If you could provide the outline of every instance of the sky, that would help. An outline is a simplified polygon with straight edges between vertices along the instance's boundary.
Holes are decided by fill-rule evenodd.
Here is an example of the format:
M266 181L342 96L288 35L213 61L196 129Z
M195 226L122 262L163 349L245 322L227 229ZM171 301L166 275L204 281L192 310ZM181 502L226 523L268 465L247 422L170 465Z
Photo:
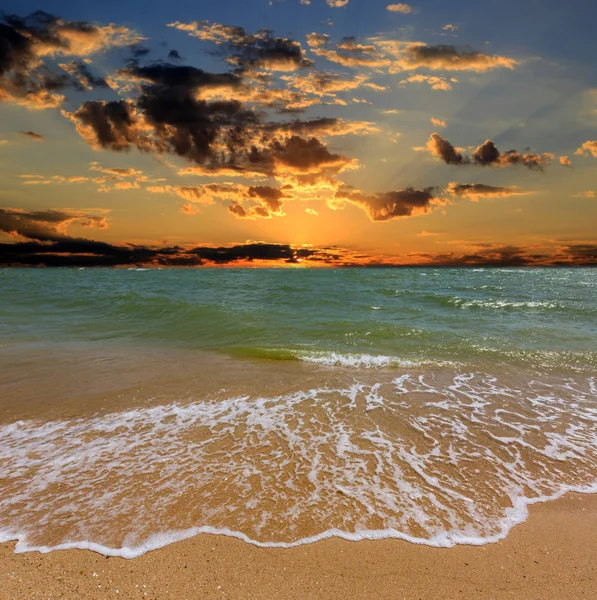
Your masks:
M246 0L139 2L4 1L0 22L0 264L27 265L122 266L137 264L162 266L547 265L597 265L597 72L595 68L597 5L593 0L504 0L494 3L459 0L416 0L406 3L372 0Z

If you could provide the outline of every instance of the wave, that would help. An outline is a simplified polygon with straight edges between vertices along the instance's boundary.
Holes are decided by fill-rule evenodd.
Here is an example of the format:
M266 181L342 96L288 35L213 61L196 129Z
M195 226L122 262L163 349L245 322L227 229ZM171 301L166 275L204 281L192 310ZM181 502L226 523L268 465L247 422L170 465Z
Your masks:
M76 549L81 550L89 550L105 556L133 559L175 543L190 539L202 534L219 535L240 540L255 547L286 549L312 544L328 539L335 538L353 542L395 539L419 545L437 548L452 548L459 545L481 546L496 543L506 538L513 527L523 524L529 516L528 506L556 500L569 493L597 494L597 484L590 486L570 487L550 496L531 499L527 498L518 498L515 506L508 510L508 517L502 522L502 529L499 533L486 537L472 536L464 534L446 532L429 539L415 537L393 529L364 530L355 532L344 531L337 529L330 529L315 535L290 542L264 542L253 539L241 532L228 529L203 526L152 534L140 545L128 547L114 548L87 540L76 542L69 542L51 546L28 546L26 535L6 533L0 532L0 544L15 541L15 553L39 552L45 554L55 551Z
M411 359L402 357L364 353L351 353L334 351L304 350L281 348L247 347L238 347L228 351L230 355L251 358L287 361L299 361L333 367L346 367L370 369L399 368L413 368L425 366L446 367L458 366L459 362L437 359Z
M489 361L496 365L507 365L517 367L523 365L542 371L546 369L565 369L571 372L593 372L597 364L597 354L593 351L552 351L482 345L466 339L457 344L442 344L438 342L429 347L408 347L408 354L401 356L363 352L350 352L335 350L311 350L244 346L224 350L225 353L234 357L280 361L298 361L330 367L365 369L467 368L475 369ZM450 360L442 356L451 356Z
M172 403L79 419L47 422L23 421L0 426L0 462L3 466L4 492L0 500L0 541L17 540L17 552L83 548L128 558L201 533L227 535L263 547L291 547L335 536L350 540L396 538L437 547L490 543L504 538L512 527L526 520L528 505L553 499L570 491L597 493L597 385L594 377L513 383L483 373L460 373L442 382L431 376L405 374L386 382L356 383L345 388L315 388L268 398L244 396L204 402Z

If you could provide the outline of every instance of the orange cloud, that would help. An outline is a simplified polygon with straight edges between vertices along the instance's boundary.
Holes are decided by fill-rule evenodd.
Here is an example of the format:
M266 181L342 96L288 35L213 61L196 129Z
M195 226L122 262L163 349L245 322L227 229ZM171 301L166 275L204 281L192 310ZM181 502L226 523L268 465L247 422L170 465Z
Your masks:
M593 157L597 158L597 140L589 140L584 142L581 146L575 153L577 155L591 154Z
M407 70L417 70L423 68L432 70L486 72L493 69L502 68L513 70L518 64L516 60L498 55L489 55L473 50L460 50L453 46L447 45L428 45L422 42L409 42L383 41L378 44L382 49L396 59L391 66L390 73L395 73Z
M487 140L473 151L472 156L465 155L463 149L454 147L450 142L437 133L432 133L425 147L414 149L418 151L426 151L435 157L450 165L472 165L498 167L505 167L519 165L532 169L542 170L544 166L550 163L556 157L551 153L538 154L528 153L521 153L513 149L503 153L498 150L493 141Z
M458 81L453 78L449 80L443 77L418 74L414 74L399 82L400 85L404 85L408 83L427 83L433 90L440 91L448 91L452 90L452 86L451 82L455 82Z
M404 3L396 3L398 4L393 4L386 6L387 10L391 12L404 14L408 14L412 13L413 8L409 5Z
M336 192L335 199L352 203L364 209L372 221L387 221L395 219L410 217L426 214L431 211L433 206L442 202L435 198L432 192L432 188L422 189L409 188L402 190L372 194L366 194L349 186L345 186Z
M447 187L446 192L452 196L465 197L475 201L484 198L518 196L531 194L534 192L521 190L515 187L507 187L493 186L482 184L473 184L450 182Z

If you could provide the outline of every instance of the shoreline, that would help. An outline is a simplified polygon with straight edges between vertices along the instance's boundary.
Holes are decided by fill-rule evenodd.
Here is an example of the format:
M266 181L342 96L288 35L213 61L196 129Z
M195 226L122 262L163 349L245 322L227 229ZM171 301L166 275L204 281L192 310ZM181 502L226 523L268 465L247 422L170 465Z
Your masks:
M527 522L513 528L503 541L482 546L460 545L450 549L430 547L393 539L352 542L334 538L288 549L261 548L227 536L202 534L148 553L136 559L111 558L86 550L65 550L42 554L35 552L14 554L15 542L0 543L0 599L7 600L26 598L177 598L267 598L376 599L413 598L542 599L546 598L571 599L593 598L597 580L597 495L569 493L560 499L530 506Z

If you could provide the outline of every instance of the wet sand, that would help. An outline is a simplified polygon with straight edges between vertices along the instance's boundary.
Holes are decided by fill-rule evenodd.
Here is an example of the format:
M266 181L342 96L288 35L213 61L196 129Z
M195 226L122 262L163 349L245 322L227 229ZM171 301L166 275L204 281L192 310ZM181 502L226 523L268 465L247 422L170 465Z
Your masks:
M13 554L14 543L0 544L0 600L116 598L178 599L354 599L451 599L455 598L537 600L596 599L597 592L597 495L570 494L560 500L533 506L527 522L513 529L504 541L483 547L461 546L450 549L437 549L394 540L352 542L329 540L291 549L262 549L224 536L203 535L156 550L136 559L108 558L89 551L58 551L45 555L37 553Z

